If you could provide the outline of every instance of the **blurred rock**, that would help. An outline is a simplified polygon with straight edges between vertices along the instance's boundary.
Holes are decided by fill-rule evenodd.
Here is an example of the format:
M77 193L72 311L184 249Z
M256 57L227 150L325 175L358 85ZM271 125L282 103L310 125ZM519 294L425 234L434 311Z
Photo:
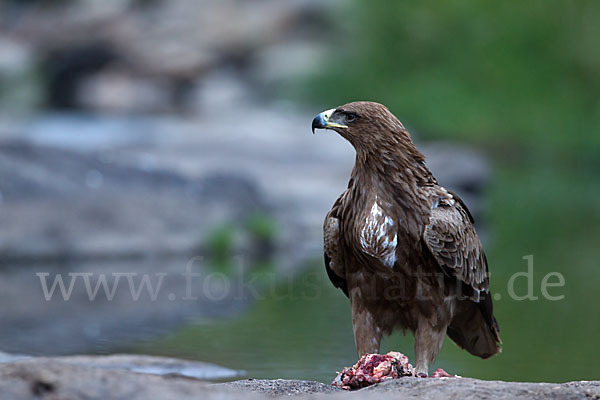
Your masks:
M248 107L252 101L250 94L251 90L247 82L243 81L234 71L228 70L222 70L217 72L213 72L209 74L188 89L187 110L202 115L214 113L221 113L227 110L232 110L243 107Z
M124 354L114 354L105 356L91 355L80 355L57 357L53 358L54 361L76 366L96 368L105 370L124 371L154 375L165 375L192 378L202 380L218 380L235 378L244 375L244 371L239 371L230 369L210 363L155 356ZM28 358L7 355L4 359L0 358L0 363L9 363ZM42 361L45 359L37 359Z
M258 82L266 89L278 88L291 82L322 66L324 50L313 41L303 41L295 40L290 42L276 44L262 48L256 53L250 68L250 75L254 81Z
M157 2L154 6L145 8L138 12L130 13L131 19L126 23L116 25L113 37L124 49L124 53L136 58L129 58L140 68L149 69L154 73L183 77L187 77L215 66L215 63L243 66L255 50L270 43L284 41L299 28L300 17L304 11L319 6L315 1L300 0L281 2L274 0L251 1L221 0L184 0L175 2ZM180 39L173 42L173 36Z
M66 109L81 108L81 104L78 103L80 95L80 88L88 77L98 74L105 68L109 68L118 57L111 45L99 40L95 42L90 42L79 45L73 44L67 47L50 47L41 51L40 57L40 67L44 73L46 96L46 106L59 109Z
M0 391L4 400L21 400L37 398L54 399L112 399L116 400L149 399L188 399L192 397L199 397L210 400L215 399L233 398L241 395L241 392L213 385L194 379L178 376L159 376L122 370L100 368L86 364L72 364L52 359L30 359L0 366ZM260 396L244 393L243 397L251 400Z
M172 88L169 82L136 76L126 70L109 69L90 76L81 81L76 90L75 100L83 109L93 110L104 113L133 114L144 112L166 112L172 110Z
M196 109L186 104L191 88L219 84L211 79L225 71L232 71L236 76L234 80L243 81L244 96L255 99L265 94L264 86L282 82L306 73L308 69L315 67L320 49L310 45L306 35L325 35L324 24L319 24L320 18L331 6L312 0L296 0L284 2L273 0L250 1L224 0L181 0L176 2L160 1L114 0L100 4L93 1L74 1L52 7L17 7L18 23L0 20L0 37L4 31L36 50L38 60L47 74L46 90L49 104L54 107L74 109L81 108L103 112L148 112ZM229 97L229 80L218 90L209 89L211 94L222 90ZM12 11L11 4L3 6L7 14ZM18 60L7 50L7 58Z
M136 256L145 257L169 254L191 254L199 247L207 233L217 226L243 220L254 213L261 212L268 215L265 201L257 188L240 176L223 174L191 181L172 172L158 169L146 170L111 162L97 154L90 155L20 143L0 144L0 188L2 195L2 211L5 216L0 223L0 253L3 262L33 259L59 259L101 257L115 258Z
M78 355L55 357L51 360L58 362L76 366L96 368L107 370L124 371L155 375L164 375L185 377L203 380L220 380L243 376L246 372L230 369L209 363L165 357L127 354L100 355ZM0 352L0 364L7 364L22 360L49 360L34 357Z
M0 77L6 80L6 76L15 75L31 67L33 58L32 57L31 50L27 45L5 37L0 38Z

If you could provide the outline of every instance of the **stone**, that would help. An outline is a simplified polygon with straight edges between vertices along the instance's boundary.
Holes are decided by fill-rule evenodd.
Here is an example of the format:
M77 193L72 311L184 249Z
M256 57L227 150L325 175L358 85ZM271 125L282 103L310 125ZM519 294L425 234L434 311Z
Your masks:
M178 376L203 380L216 380L231 379L245 375L244 371L238 370L234 370L209 363L164 357L128 354L115 354L106 356L90 355L78 355L58 357L53 358L55 361L77 366L98 368L107 370L126 371L155 375L161 375ZM11 361L20 360L19 356L13 356Z
M193 254L203 242L203 238L214 228L244 219L257 212L269 213L259 190L249 181L233 174L218 174L199 179L188 179L168 170L146 170L109 161L98 154L89 154L17 143L0 145L0 167L3 219L0 234L0 251L4 261L24 259L49 259L148 256L175 254Z
M600 381L585 381L562 383L539 383L488 381L466 378L421 378L405 377L387 381L353 392L347 392L319 382L288 380L247 379L235 382L211 384L197 379L184 377L178 374L158 375L118 368L105 368L111 361L103 361L101 356L91 358L92 362L73 363L57 358L34 358L6 363L0 363L0 392L5 400L22 400L35 398L79 400L128 399L170 399L174 400L194 398L213 399L269 399L289 396L299 399L346 399L351 398L371 400L390 399L424 399L428 400L454 398L479 400L483 398L498 399L595 399L600 397ZM90 356L81 356L84 360Z
M85 78L79 83L74 100L86 110L105 113L129 114L172 111L172 95L173 89L170 83L156 78L147 78L136 76L127 71L115 69L106 69Z
M312 381L277 379L272 380L266 379L245 379L226 383L218 384L218 386L228 388L233 388L249 392L254 392L266 394L270 396L287 396L303 394L326 393L339 391L340 389L334 387L323 383Z
M0 392L4 400L22 400L35 398L58 399L113 399L117 400L154 399L188 399L194 395L208 400L232 398L239 396L240 392L221 387L217 387L198 380L175 375L160 376L123 370L102 368L80 364L76 364L50 359L29 359L7 364L0 364ZM261 397L248 393L243 396L251 400Z

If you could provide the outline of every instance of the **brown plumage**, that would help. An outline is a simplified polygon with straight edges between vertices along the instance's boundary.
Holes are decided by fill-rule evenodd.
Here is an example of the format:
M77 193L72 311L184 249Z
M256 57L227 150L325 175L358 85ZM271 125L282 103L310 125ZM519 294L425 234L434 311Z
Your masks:
M430 364L441 349L446 334L461 347L478 357L486 358L500 351L499 329L493 314L489 285L487 261L467 207L458 196L439 185L425 164L425 159L412 142L409 134L397 118L383 105L370 102L354 102L319 114L313 121L313 133L316 128L333 129L350 142L356 150L356 160L347 189L336 201L324 220L324 247L326 270L333 284L344 292L350 299L355 340L358 356L379 352L382 333L390 334L394 329L411 330L415 336L416 374L426 375Z

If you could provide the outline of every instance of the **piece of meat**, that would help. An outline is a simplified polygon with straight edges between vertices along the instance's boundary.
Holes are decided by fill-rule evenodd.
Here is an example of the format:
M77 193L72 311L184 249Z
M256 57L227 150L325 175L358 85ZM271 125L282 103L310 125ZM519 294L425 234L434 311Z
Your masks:
M352 390L361 388L390 379L396 379L402 376L413 376L414 372L414 368L409 362L408 357L398 352L390 352L384 355L376 354L365 354L355 365L350 368L344 368L337 376L331 384L346 390Z
M431 378L438 378L453 377L453 375L451 375L442 369L440 368L438 368L431 376Z

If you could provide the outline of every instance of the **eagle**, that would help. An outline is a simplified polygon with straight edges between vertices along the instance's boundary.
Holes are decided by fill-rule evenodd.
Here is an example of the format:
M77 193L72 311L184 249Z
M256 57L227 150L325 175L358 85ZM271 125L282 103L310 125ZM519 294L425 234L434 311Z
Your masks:
M440 185L426 165L424 155L417 150L404 126L384 105L372 102L358 101L319 113L312 122L312 129L328 129L336 132L352 144L356 153L355 163L347 188L334 203L324 220L324 254L326 271L331 282L349 298L356 348L359 358L369 353L379 353L382 334L388 335L397 329L414 333L415 376L427 377L429 366L441 350L446 334L460 347L484 359L500 352L499 326L493 314L487 260L474 226L474 220L466 205L456 194Z

